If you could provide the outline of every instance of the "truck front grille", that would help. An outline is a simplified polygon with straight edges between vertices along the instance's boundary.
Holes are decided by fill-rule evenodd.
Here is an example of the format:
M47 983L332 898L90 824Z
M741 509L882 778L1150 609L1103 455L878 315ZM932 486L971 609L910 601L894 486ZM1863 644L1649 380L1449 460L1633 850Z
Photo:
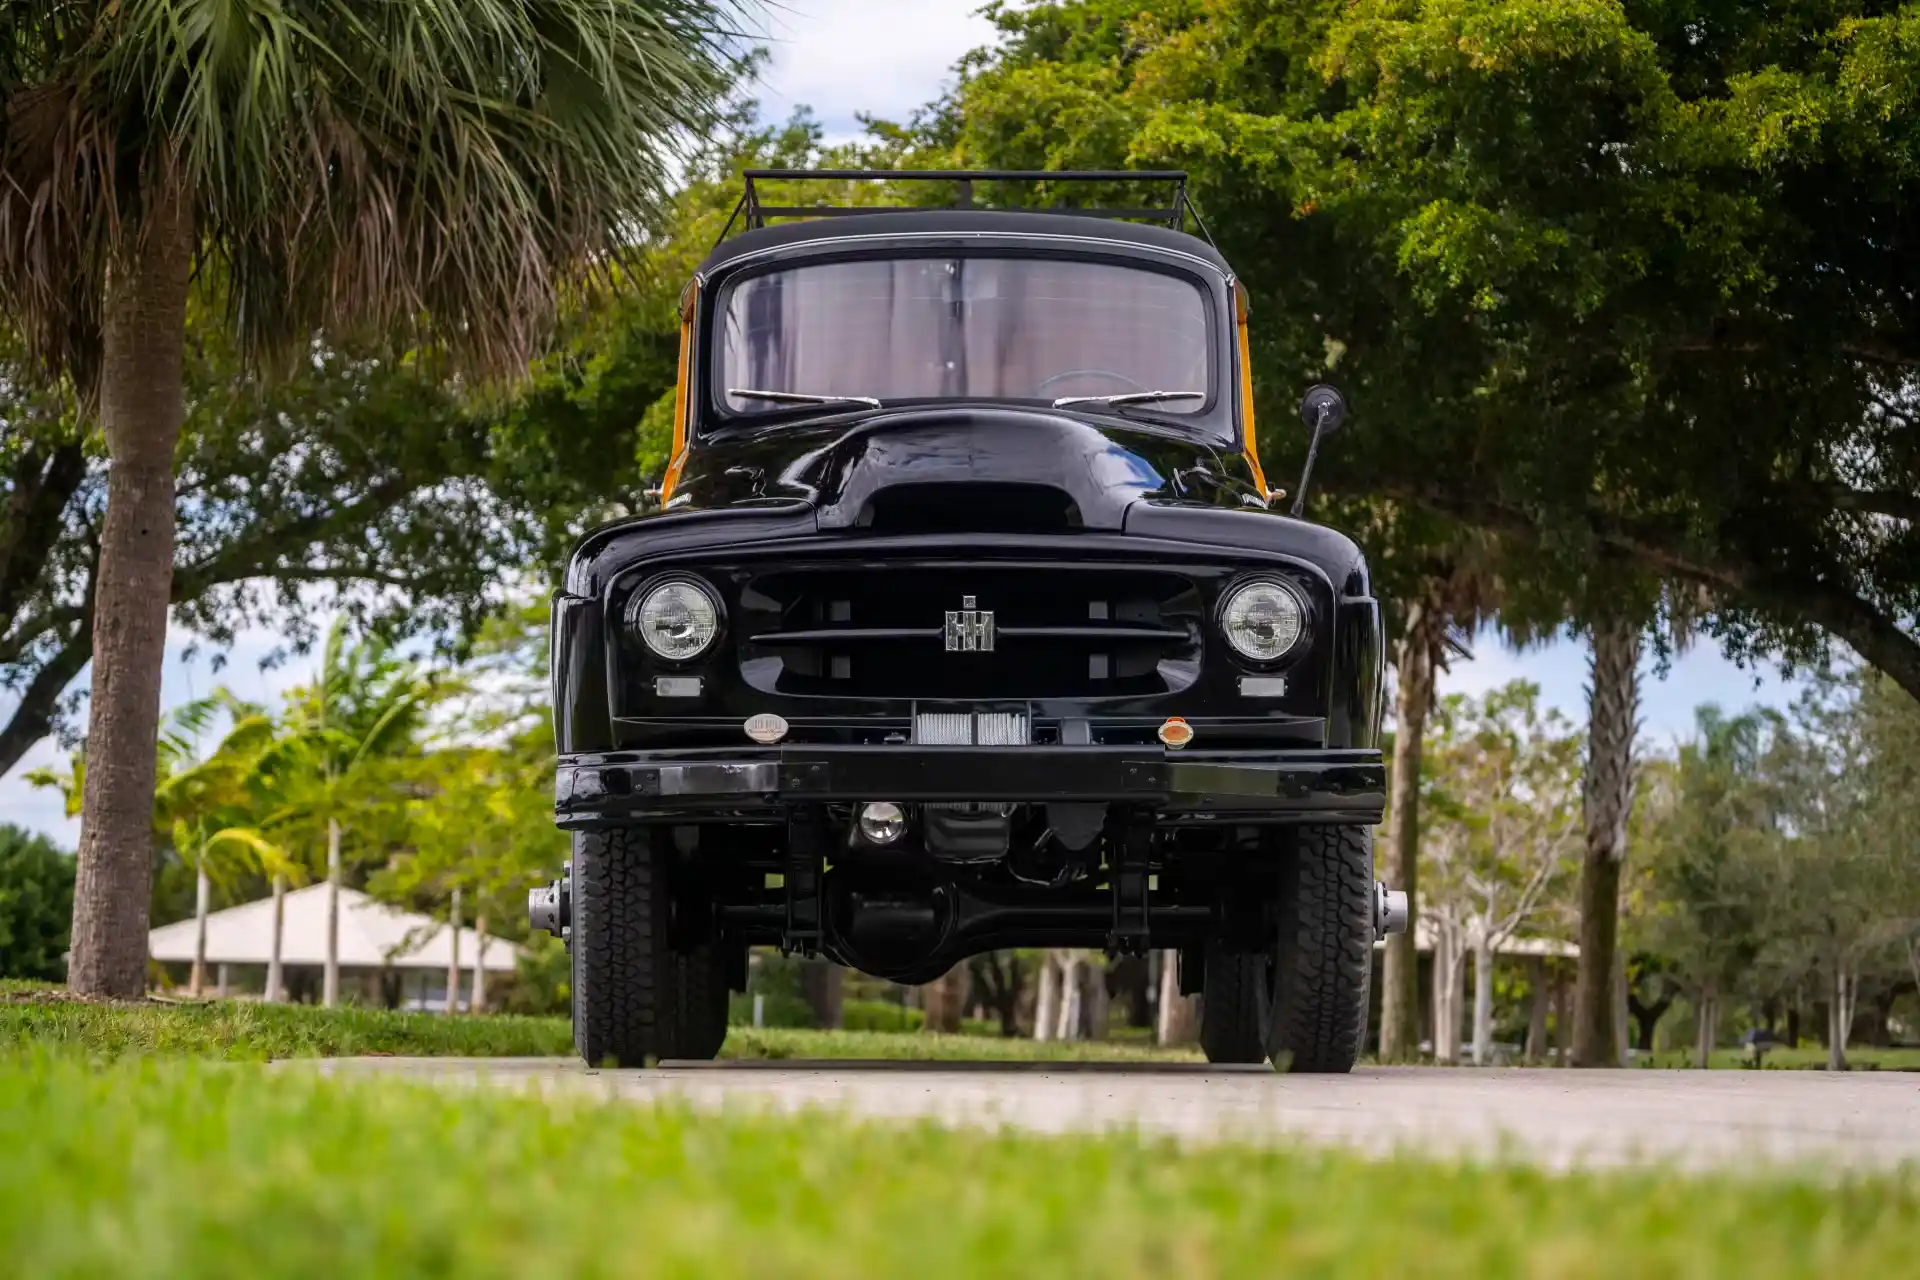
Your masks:
M898 699L1042 699L1050 697L1148 696L1187 687L1198 677L1204 604L1196 583L1175 570L1103 567L929 566L918 565L782 569L755 576L746 585L735 635L747 682L770 692Z

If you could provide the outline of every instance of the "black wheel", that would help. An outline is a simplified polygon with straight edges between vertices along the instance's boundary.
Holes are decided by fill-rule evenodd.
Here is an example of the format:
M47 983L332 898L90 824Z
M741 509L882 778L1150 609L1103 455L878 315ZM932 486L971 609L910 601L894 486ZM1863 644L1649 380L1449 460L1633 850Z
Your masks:
M1200 1043L1210 1064L1253 1064L1267 1061L1267 1033L1270 1011L1270 971L1273 959L1270 952L1249 953L1229 950L1224 942L1214 941L1206 946L1204 984L1200 999Z
M573 845L571 921L573 1035L578 1050L587 1063L634 1067L665 1058L712 1058L724 1040L726 1013L726 967L721 948L711 940L684 952L674 948L673 848L664 831L639 828L575 834Z
M1307 827L1299 830L1294 855L1283 863L1277 938L1273 955L1275 986L1266 1044L1275 1069L1312 1073L1349 1072L1360 1054L1366 1037L1374 939L1372 833L1365 827Z

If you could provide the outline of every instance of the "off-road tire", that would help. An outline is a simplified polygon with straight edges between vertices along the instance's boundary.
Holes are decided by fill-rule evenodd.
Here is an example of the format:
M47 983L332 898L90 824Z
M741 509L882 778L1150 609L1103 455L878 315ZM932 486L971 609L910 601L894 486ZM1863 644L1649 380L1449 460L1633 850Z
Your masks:
M727 1034L729 995L725 957L721 944L710 940L685 953L674 953L674 963L677 987L676 1008L678 1016L676 1057L694 1060L712 1060L718 1055Z
M1229 950L1222 941L1206 945L1204 984L1200 999L1200 1044L1210 1064L1255 1064L1267 1061L1266 1033L1269 1014L1269 966L1273 958L1267 952L1249 953Z
M1284 861L1278 909L1278 936L1274 955L1276 984L1267 1041L1268 1056L1278 1070L1308 1073L1343 1073L1350 1070L1362 1051L1366 1038L1374 940L1372 832L1360 826L1314 826L1299 829L1294 856Z
M726 1015L726 968L720 946L710 941L686 953L673 948L672 845L663 832L636 828L575 834L573 842L571 919L572 999L575 1045L589 1065L643 1066L665 1058L712 1058L724 1040Z

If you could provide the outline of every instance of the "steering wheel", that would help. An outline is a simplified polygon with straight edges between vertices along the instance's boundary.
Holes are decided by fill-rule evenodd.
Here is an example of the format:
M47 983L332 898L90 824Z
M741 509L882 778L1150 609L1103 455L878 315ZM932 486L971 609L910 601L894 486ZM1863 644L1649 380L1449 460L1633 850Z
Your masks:
M1098 368L1071 369L1051 376L1041 382L1035 389L1035 397L1041 397L1051 387L1060 382L1077 377L1099 377L1122 383L1131 390L1144 391L1148 389L1126 375L1110 370Z

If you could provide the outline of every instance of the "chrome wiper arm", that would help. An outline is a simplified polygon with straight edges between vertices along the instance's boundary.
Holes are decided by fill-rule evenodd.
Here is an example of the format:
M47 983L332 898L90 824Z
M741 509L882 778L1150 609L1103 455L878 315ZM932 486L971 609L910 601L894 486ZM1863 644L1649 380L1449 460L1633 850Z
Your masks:
M873 397L842 395L826 395L770 390L730 388L727 393L730 397L784 404L857 404L876 409L883 407L881 401Z
M1112 407L1122 407L1134 404L1145 404L1182 399L1204 399L1208 393L1202 391L1184 390L1152 390L1104 396L1072 396L1056 398L1052 403L1052 407L1057 408L1088 404L1095 404Z

